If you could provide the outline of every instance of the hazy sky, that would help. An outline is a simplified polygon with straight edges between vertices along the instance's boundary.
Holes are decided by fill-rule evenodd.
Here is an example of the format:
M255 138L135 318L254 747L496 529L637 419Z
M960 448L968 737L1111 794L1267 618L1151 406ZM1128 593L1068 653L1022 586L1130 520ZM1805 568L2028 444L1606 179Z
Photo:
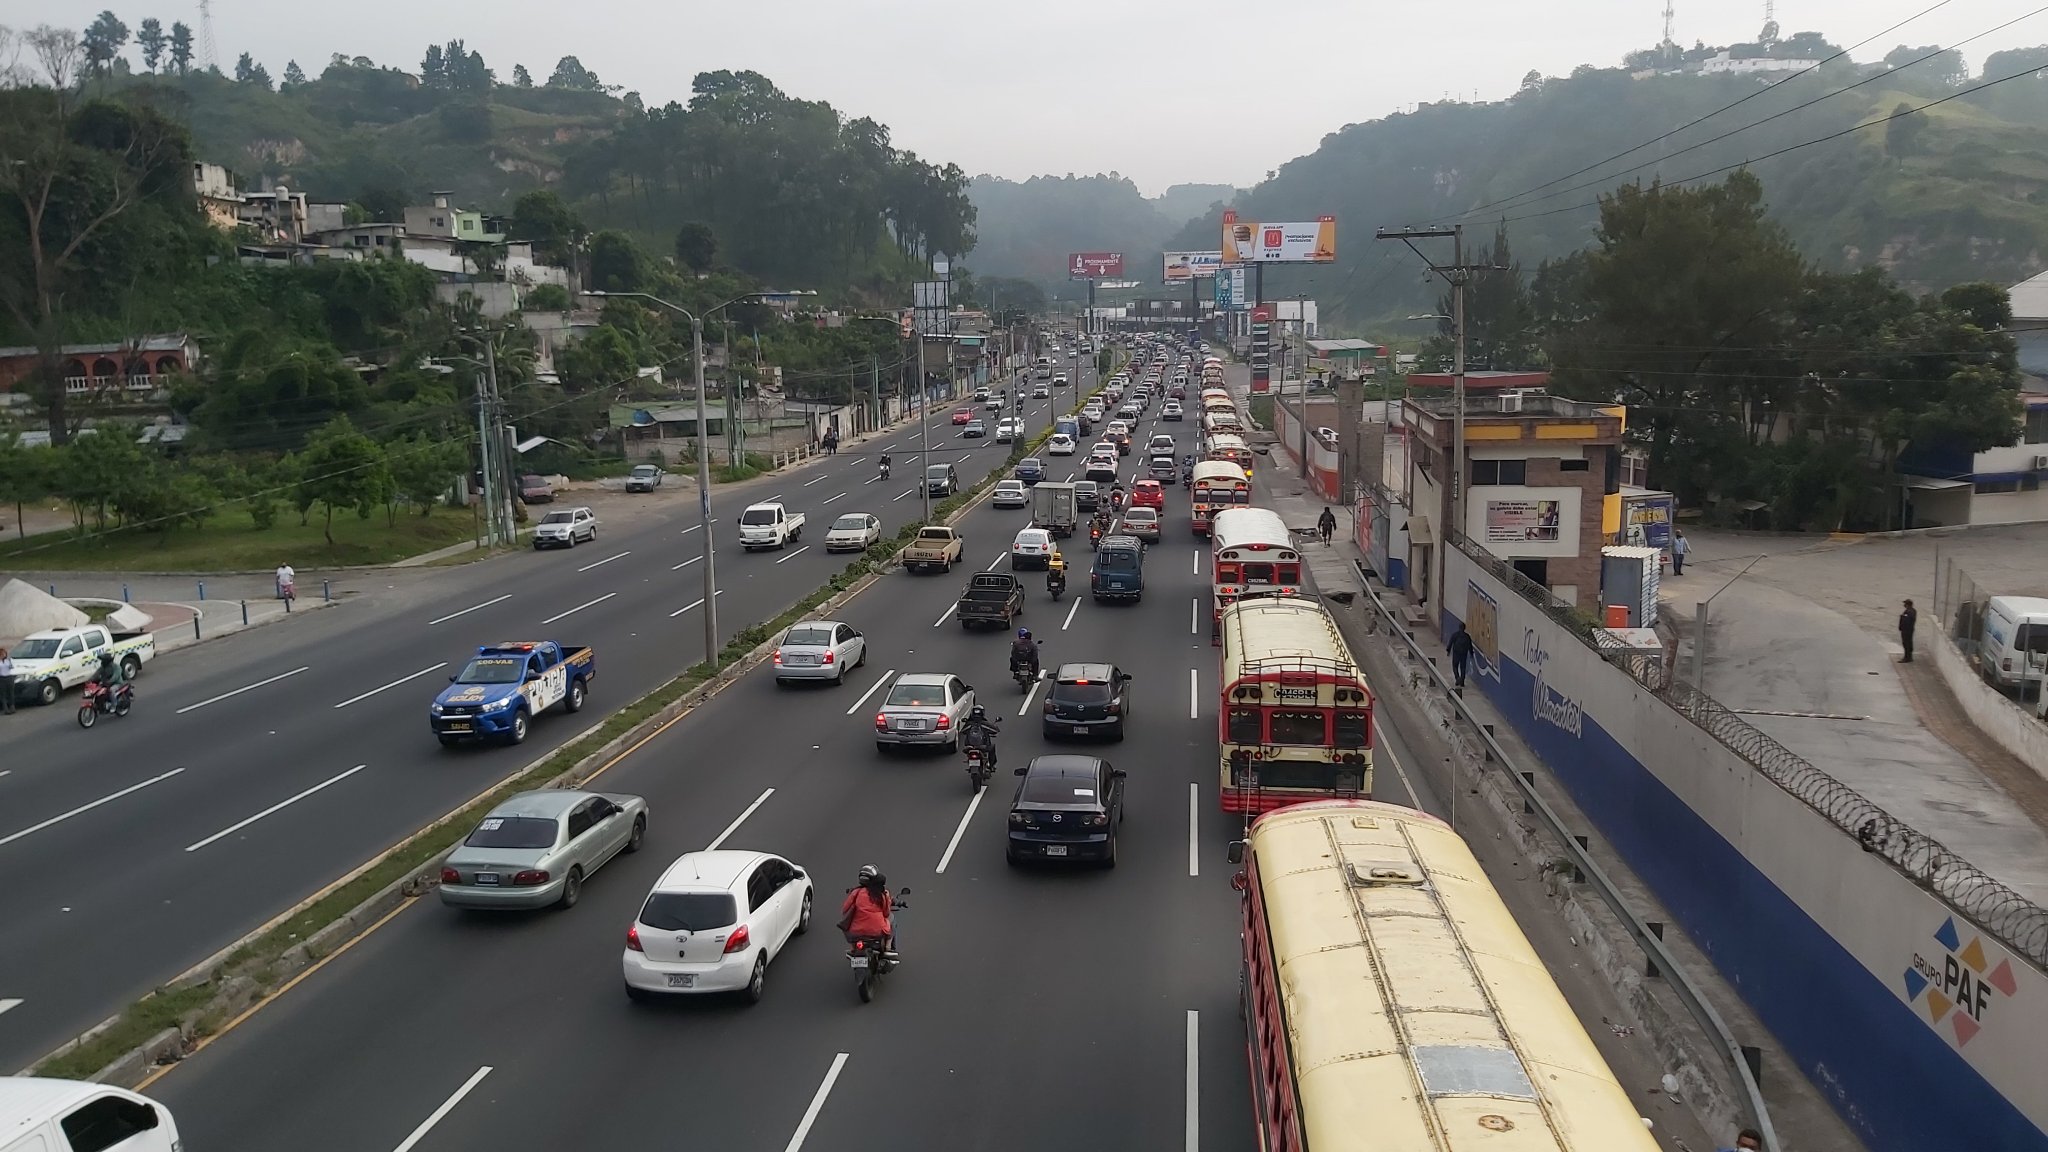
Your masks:
M1443 0L1411 5L1369 4L1359 0L1275 0L1251 5L1213 0L1035 0L1031 3L965 4L918 0L770 0L760 5L597 0L569 5L525 0L357 0L335 7L213 0L215 38L224 71L246 50L278 77L290 58L314 74L336 50L416 71L426 44L460 37L506 80L521 62L542 82L560 55L574 53L604 81L640 91L649 105L688 99L690 78L700 71L753 69L791 93L889 124L897 146L1004 178L1119 170L1152 195L1179 181L1251 184L1346 123L1368 121L1419 101L1504 97L1531 68L1557 76L1584 62L1605 66L1661 37L1662 0ZM1874 60L1899 43L1954 45L2036 7L2019 0L1780 0L1776 15L1785 33L1811 29L1849 46L1933 5L1935 10L1855 52ZM1676 0L1676 40L1722 43L1752 39L1763 24L1763 4ZM0 0L0 23L88 23L108 0ZM1974 70L1990 50L2048 42L2048 14L1971 42L1962 49ZM113 9L132 29L146 16L198 25L196 0L149 0Z

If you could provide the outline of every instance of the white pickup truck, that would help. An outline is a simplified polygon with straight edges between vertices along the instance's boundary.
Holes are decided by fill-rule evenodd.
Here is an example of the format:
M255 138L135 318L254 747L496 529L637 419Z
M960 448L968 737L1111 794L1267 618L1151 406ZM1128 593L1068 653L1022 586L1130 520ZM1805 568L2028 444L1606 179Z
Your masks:
M739 528L742 547L747 551L784 548L791 541L799 539L805 522L805 513L788 511L783 504L774 502L752 504L740 515Z
M94 675L102 654L110 654L121 663L124 677L131 680L154 655L154 639L148 635L117 639L105 625L94 624L75 628L39 631L21 640L11 651L18 699L31 699L43 705L54 704L63 691L80 686Z

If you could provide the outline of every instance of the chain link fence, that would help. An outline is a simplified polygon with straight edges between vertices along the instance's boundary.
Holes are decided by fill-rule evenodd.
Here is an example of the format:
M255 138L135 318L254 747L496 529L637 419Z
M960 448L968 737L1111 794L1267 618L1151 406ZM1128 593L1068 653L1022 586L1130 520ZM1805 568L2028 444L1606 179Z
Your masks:
M1994 592L1982 585L1966 570L1962 568L1951 558L1944 561L1937 567L1932 609L1935 620L1966 658L1975 655L1984 610Z
M1631 652L1606 648L1596 639L1597 623L1462 535L1452 535L1452 545L1514 593L1766 776L1857 840L1864 851L1883 856L1910 879L2036 965L2048 968L2048 910L1987 874L1938 841L1900 821L1854 790L1810 763L1688 683L1681 682ZM1950 561L1935 591L1935 613L1959 644L1978 635L1977 621L1990 594Z

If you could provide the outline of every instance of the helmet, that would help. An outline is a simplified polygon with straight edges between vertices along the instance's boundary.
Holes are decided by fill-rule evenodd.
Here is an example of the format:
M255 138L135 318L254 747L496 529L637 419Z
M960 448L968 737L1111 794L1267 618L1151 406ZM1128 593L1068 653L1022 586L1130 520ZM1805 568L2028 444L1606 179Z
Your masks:
M880 877L879 869L875 865L865 864L858 870L858 879L860 883L865 884Z
M1019 639L1031 639L1031 633L1029 627L1020 627L1017 633Z
M974 721L982 721L986 719L986 708L980 705L976 705L970 712L970 719Z

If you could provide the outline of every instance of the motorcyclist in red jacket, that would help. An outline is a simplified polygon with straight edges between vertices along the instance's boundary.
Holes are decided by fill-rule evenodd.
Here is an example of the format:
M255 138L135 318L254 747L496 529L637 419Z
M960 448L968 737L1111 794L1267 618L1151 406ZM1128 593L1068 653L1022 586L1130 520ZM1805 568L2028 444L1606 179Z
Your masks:
M839 924L850 945L866 940L881 939L886 950L894 951L893 925L890 918L895 905L885 878L873 864L861 866L858 875L858 884L846 897L842 905Z

